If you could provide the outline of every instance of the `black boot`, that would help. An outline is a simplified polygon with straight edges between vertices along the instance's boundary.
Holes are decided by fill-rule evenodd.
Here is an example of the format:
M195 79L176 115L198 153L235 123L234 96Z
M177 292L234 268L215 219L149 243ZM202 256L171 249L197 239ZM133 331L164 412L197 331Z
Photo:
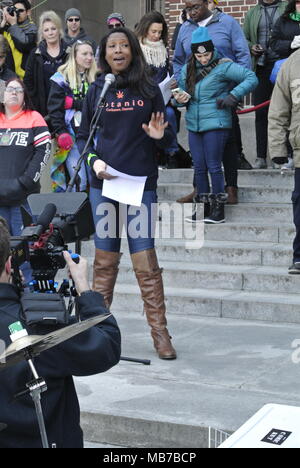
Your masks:
M238 155L237 161L238 165L238 169L243 170L250 170L252 169L252 165L246 160L244 153L242 153Z
M208 217L205 217L204 222L208 224L217 224L224 223L225 221L225 212L224 214L225 208L225 204L227 200L227 194L223 193L220 193L216 195L212 193L209 197L210 201L210 213Z
M193 202L192 215L188 217L187 216L184 221L192 223L197 222L203 222L205 217L209 216L210 210L210 204L209 199L207 194L203 194L199 196L198 195L194 198Z
M167 154L167 168L170 169L177 169L178 167L177 157L177 153Z

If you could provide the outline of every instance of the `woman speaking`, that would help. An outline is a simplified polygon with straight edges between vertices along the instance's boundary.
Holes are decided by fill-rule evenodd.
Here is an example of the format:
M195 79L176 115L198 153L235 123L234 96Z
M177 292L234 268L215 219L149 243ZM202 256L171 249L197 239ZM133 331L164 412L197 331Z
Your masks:
M87 160L91 170L91 184L90 197L96 226L101 225L107 214L100 206L109 206L108 221L113 225L118 223L120 203L102 195L102 180L110 177L107 171L107 165L123 173L133 176L147 176L142 199L143 213L142 223L149 227L148 236L141 227L140 236L132 235L128 226L135 217L131 206L127 204L127 236L132 263L144 303L144 307L156 350L161 359L176 359L176 352L172 346L166 324L164 295L162 278L156 255L151 227L155 224L156 220L152 207L157 201L156 191L158 174L156 159L156 145L167 148L174 136L165 119L165 108L162 96L157 84L149 78L150 74L137 38L131 31L124 27L110 32L100 42L99 65L102 73L90 87L83 107L82 122L78 134L78 146L82 150L89 135L90 127L104 83L105 74L112 73L116 76L115 85L110 87L106 96L106 104L100 117L99 130L93 143L87 151ZM112 302L114 286L116 281L120 257L121 235L101 235L96 228L95 241L96 251L95 255L93 288L103 294L108 308Z

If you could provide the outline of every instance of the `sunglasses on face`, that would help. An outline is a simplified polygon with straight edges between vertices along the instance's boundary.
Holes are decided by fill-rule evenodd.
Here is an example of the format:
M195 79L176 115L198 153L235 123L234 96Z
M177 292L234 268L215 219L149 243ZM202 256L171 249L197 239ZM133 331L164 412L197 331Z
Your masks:
M27 10L23 9L17 9L16 12L17 10L17 14L20 14L25 12Z
M68 20L66 21L71 22L79 22L80 20L80 18L68 18Z
M116 24L112 24L108 25L108 28L111 29L118 28L122 27L122 24L120 23L114 23Z

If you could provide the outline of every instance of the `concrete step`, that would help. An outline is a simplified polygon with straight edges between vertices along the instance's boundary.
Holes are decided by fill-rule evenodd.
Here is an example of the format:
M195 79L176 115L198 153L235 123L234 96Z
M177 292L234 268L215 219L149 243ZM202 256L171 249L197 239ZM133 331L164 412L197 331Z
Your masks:
M195 248L186 248L187 244L185 240L173 239L156 239L156 246L160 262L171 261L179 263L177 264L189 262L191 265L217 263L220 265L238 265L269 266L288 266L291 261L292 253L292 249L290 244L278 243L237 242L223 241L211 241L205 240L200 249L195 242ZM94 247L92 243L83 247L82 254L92 260L94 255ZM124 252L123 259L129 261L129 255L126 243L122 250Z
M250 186L240 186L238 194L240 204L241 203L274 203L272 204L281 203L291 203L291 189L287 188L277 188L255 185ZM174 183L170 184L158 184L158 198L160 201L167 200L172 200L174 201L192 191L192 187L190 184Z
M204 227L204 240L222 241L243 242L266 242L277 243L275 242L291 243L295 236L295 227L291 224L283 224L278 227L273 224L259 223L249 223L227 222L219 225L205 224ZM182 234L181 238L185 238L184 234L189 232L186 227L190 228L191 225L189 224L180 215L180 220L173 221L169 216L163 216L161 221L157 226L156 233L159 234L155 237L164 239L179 238L178 234Z
M280 243L291 245L295 235L295 229L293 225L284 223L277 227L274 224L250 223L227 222L219 225L209 225L205 224L203 233L205 241L218 241L222 242L227 241L237 243L269 243L273 244ZM157 224L156 235L156 239L167 240L172 240L185 239L185 234L190 232L184 229L191 228L191 224L187 223L183 224L179 222L175 223L165 218ZM82 251L85 256L93 257L95 249L94 243L91 239L90 241L82 243ZM126 238L123 242L126 244Z
M296 351L292 344L300 337L300 326L296 324L273 324L261 322L213 318L169 316L168 325L178 357L175 361L168 362L161 360L156 356L145 317L117 311L115 315L120 326L122 337L122 356L151 359L150 367L123 361L108 372L90 377L76 377L75 382L81 408L81 422L86 440L96 443L103 443L121 446L156 448L208 447L208 427L229 432L235 431L267 403L273 403L300 406L299 390L300 368L292 358Z
M255 222L260 222L263 220L269 223L273 222L275 226L276 224L283 222L290 222L293 218L293 212L291 203L286 204L284 203L279 204L265 203L258 204L250 203L240 203L237 205L226 205L225 211L226 221L229 222L240 222L252 220Z
M274 267L258 266L207 264L202 264L179 262L161 261L160 265L163 269L163 276L165 287L180 288L191 288L189 287L204 289L216 289L223 290L274 293L293 294L297 295L300 294L299 281L298 275L288 275L288 267ZM130 263L125 261L121 261L120 272L118 278L118 284L135 284L136 280Z
M294 294L285 295L276 292L270 293L251 291L238 291L215 289L185 288L165 287L166 306L168 315L176 315L181 316L184 321L184 317L211 317L228 318L246 320L258 320L271 322L296 323L300 323L300 294ZM136 282L133 284L123 284L117 283L115 290L112 311L119 312L135 313L137 311L143 312L143 305L139 288Z
M281 174L280 170L275 170L268 169L264 170L252 170L248 171L240 170L238 172L238 184L241 186L245 185L248 186L254 185L268 187L279 187L293 189L294 179L294 173L293 171L283 174ZM159 171L159 183L166 184L170 183L189 184L191 185L193 181L194 171L193 169L164 169Z

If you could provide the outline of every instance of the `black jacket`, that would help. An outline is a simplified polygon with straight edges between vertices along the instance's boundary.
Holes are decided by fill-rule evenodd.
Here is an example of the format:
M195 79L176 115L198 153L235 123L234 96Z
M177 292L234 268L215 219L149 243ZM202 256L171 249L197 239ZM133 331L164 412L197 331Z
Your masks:
M155 85L155 94L153 98L145 98L140 94L130 88L121 88L110 86L106 96L107 103L101 116L99 133L96 148L92 143L86 153L94 153L113 168L123 173L135 176L148 176L144 190L155 190L158 176L158 171L156 157L158 147L168 147L175 136L170 126L166 128L164 136L161 140L155 140L149 137L142 128L142 124L148 124L151 118L152 113L165 112L165 107L162 95L158 85ZM104 76L102 73L90 87L83 104L82 119L81 125L77 134L77 141L78 149L82 152L90 132L90 124L96 109L100 94L104 84ZM101 188L102 183L93 172L91 187Z
M272 35L270 42L270 46L280 57L280 59L287 58L294 52L299 49L291 49L291 44L295 36L300 35L300 22L295 21L288 17L281 16L277 21L274 27Z
M35 109L43 116L47 116L47 102L50 89L50 80L45 75L45 66L46 62L52 66L53 75L57 70L57 68L65 62L68 56L69 48L66 43L62 40L59 56L55 58L51 58L47 53L46 43L43 40L36 49L32 51L28 59L24 81L32 101Z
M54 443L60 448L83 448L83 437L80 425L80 410L72 376L86 376L104 372L118 363L120 356L120 334L118 326L114 318L110 317L101 323L51 349L43 352L34 361L38 374L45 379L48 389L41 398L47 434L50 447ZM0 448L41 448L41 443L36 416L33 403L29 395L14 399L14 395L25 389L25 384L33 378L27 362L23 361L0 372L0 421L7 425L7 429L0 432ZM20 305L18 291L14 286L2 283L0 287L0 337L5 343L7 347L10 343L8 326L20 319ZM91 292L76 299L82 321L108 312L105 308L103 298L99 293ZM50 329L36 328L32 329L27 326L28 334L43 334L48 333Z

